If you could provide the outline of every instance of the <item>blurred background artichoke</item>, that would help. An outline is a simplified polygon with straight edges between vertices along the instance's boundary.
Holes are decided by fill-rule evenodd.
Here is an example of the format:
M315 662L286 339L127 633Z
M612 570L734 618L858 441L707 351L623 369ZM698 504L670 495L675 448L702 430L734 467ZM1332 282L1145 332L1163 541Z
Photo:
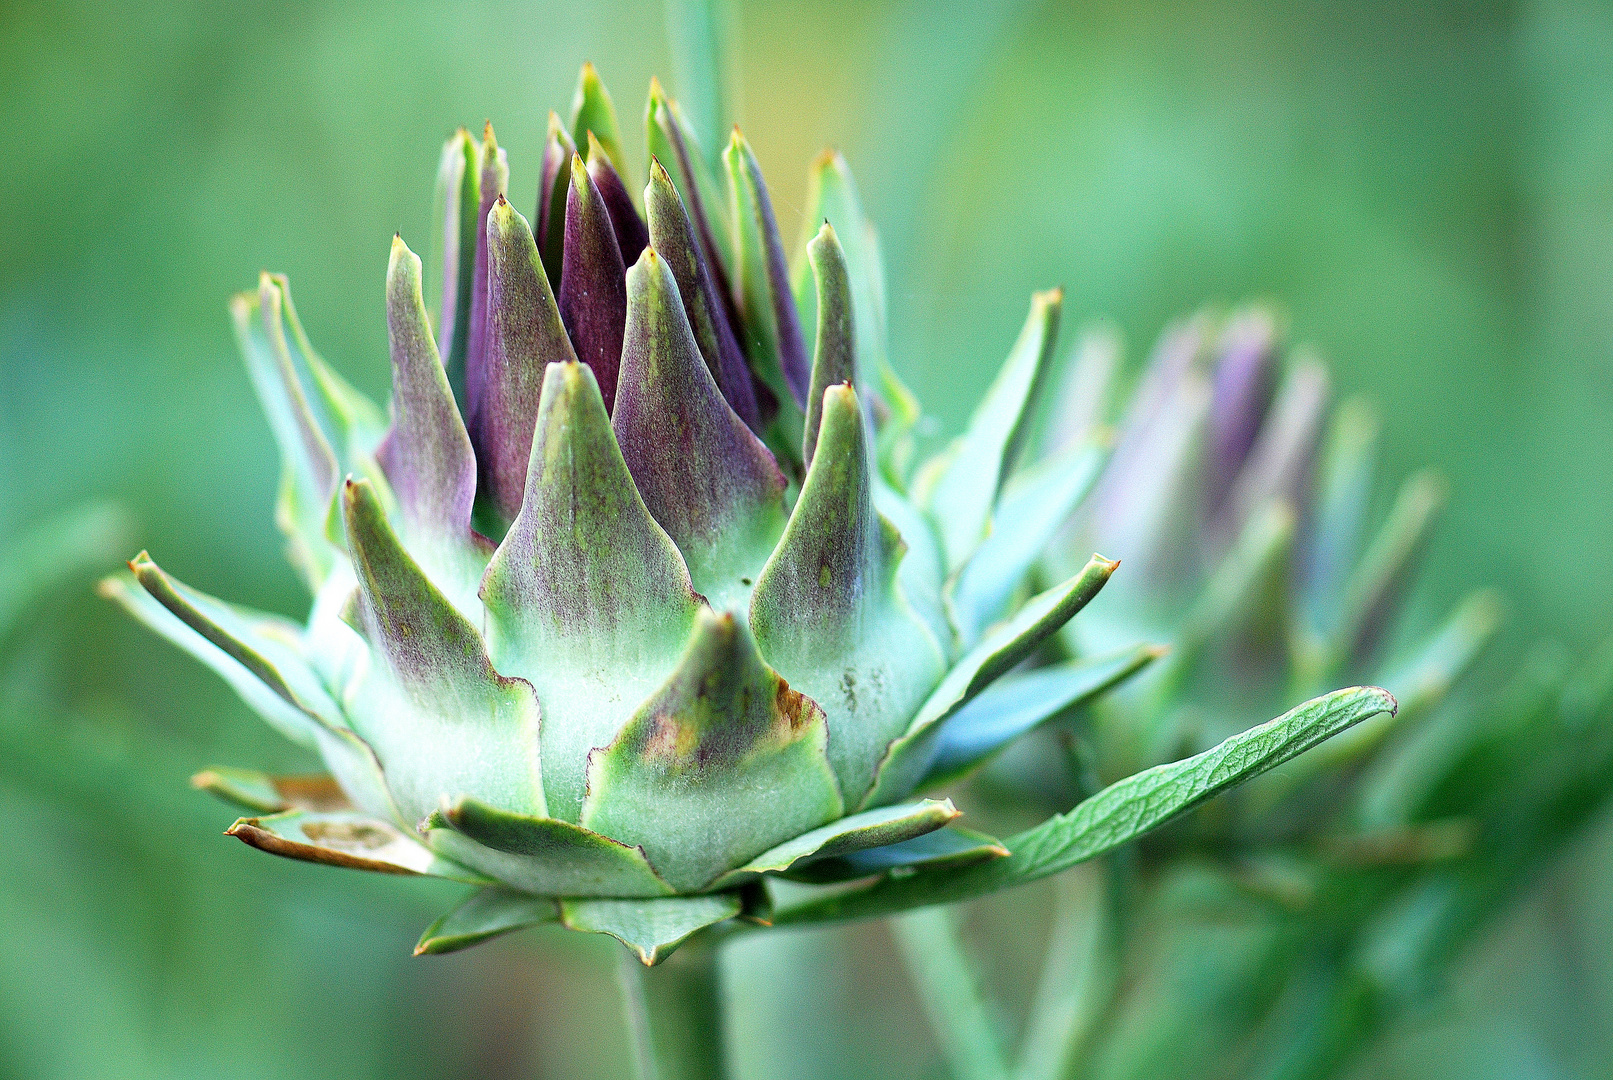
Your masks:
M1129 345L1127 379L1166 320L1208 301L1272 300L1291 339L1320 347L1340 398L1365 390L1380 409L1380 476L1397 480L1428 464L1449 479L1450 502L1401 619L1408 641L1434 630L1475 583L1502 589L1509 618L1489 656L1470 676L1475 711L1497 729L1574 717L1558 690L1564 655L1529 645L1552 637L1577 661L1601 634L1613 585L1609 254L1613 249L1613 17L1599 4L1456 7L981 3L961 12L916 4L753 3L736 13L728 109L753 136L787 236L807 202L798 164L833 143L850 159L886 249L892 362L952 434L994 371L1032 289L1063 283L1068 327L1108 315ZM93 496L140 508L123 539L166 552L165 566L202 589L292 615L301 600L268 518L278 469L218 297L265 267L296 267L300 314L321 329L321 350L376 398L388 383L385 320L353 313L352 298L373 289L379 237L428 232L426 162L464 117L490 114L512 156L541 157L546 103L564 101L583 57L622 87L671 71L660 4L310 5L236 11L203 4L40 4L7 11L0 36L6 220L0 226L0 462L7 577L40 588L37 522ZM13 925L0 954L0 1072L22 1076L617 1075L620 1040L590 1034L621 1022L602 941L531 934L456 958L411 960L409 945L458 888L331 874L219 848L216 804L184 784L199 762L252 760L292 773L311 765L254 723L226 688L90 596L88 568L29 607L3 596L0 799L16 828L0 890ZM1539 884L1454 960L1443 991L1378 1034L1359 1067L1376 1076L1575 1076L1606 1072L1613 1019L1613 947L1599 930L1613 912L1613 837L1604 823L1574 837L1496 806L1497 841L1532 856L1567 838ZM732 1055L741 1076L942 1075L944 1067L885 930L875 924L777 935L797 977L736 979ZM1175 986L1235 1031L1241 1018L1204 977L1217 950L1257 957L1253 940L1293 929L1227 888L1221 867L1160 893L1158 924L1210 926L1178 960L1161 944L1154 983ZM1055 887L1046 884L977 904L965 927L1008 1011L990 1021L1010 1033L1033 993ZM1370 954L1384 971L1415 953L1418 904L1377 925ZM1472 792L1419 792L1435 819ZM1368 495L1376 523L1394 498L1388 479ZM633 161L644 153L631 126L622 138Z

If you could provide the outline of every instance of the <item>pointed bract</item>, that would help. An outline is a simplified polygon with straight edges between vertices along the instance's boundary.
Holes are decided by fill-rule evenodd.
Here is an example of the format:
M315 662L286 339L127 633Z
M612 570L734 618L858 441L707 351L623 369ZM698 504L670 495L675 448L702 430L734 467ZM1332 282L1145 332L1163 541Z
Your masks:
M761 434L761 421L752 378L721 298L683 202L660 161L652 161L645 199L650 241L672 271L693 335L710 372L726 400L752 431Z
M747 595L784 527L784 478L771 455L726 403L698 350L670 268L652 246L628 273L628 316L620 385L611 424L636 485L651 513L677 545L689 567L695 588L721 609Z
M620 133L616 112L610 96L592 63L584 63L571 104L571 132L574 143L579 148L588 149L590 136L600 144L618 172L627 172L627 166L620 142Z
M649 865L641 848L630 847L568 822L499 810L471 797L452 798L423 824L432 844L459 861L530 893L544 895L628 897L653 897L671 895L673 890Z
M538 702L529 683L496 673L476 629L425 576L391 530L368 483L348 481L343 495L348 544L362 593L361 615L378 662L352 700L354 726L374 748L404 819L417 822L436 807L445 789L474 795L502 808L540 814L545 812L538 748Z
M719 895L678 897L651 900L562 900L561 919L568 928L579 931L608 934L630 948L646 966L653 966L664 960L696 931L739 915L744 906L736 893Z
M281 455L282 475L275 520L287 539L289 557L313 592L318 590L330 570L335 556L326 539L325 525L338 477L336 457L311 408L301 379L293 363L286 340L282 313L283 293L272 276L264 273L256 293L236 295L231 305L238 341L257 395L268 418Z
M552 288L558 288L562 272L566 199L569 193L571 164L579 150L556 113L550 111L538 192L534 234L548 280Z
M936 460L927 464L915 483L914 499L935 521L949 569L961 566L986 535L998 495L1010 475L1028 432L1033 403L1043 382L1056 337L1062 301L1062 289L1034 294L1028 319L1006 362L973 414L964 433Z
M421 262L399 237L394 237L387 275L387 317L393 380L393 428L376 454L399 504L409 538L427 546L461 546L470 544L471 513L476 491L476 459L433 339L421 291Z
M587 752L609 743L636 708L674 670L699 606L678 550L645 508L616 444L595 380L585 366L569 362L548 367L521 510L489 565L482 592L487 608L489 644L497 670L531 681L544 707L545 788L550 814L574 822L581 813Z
M828 715L831 759L848 805L859 805L884 749L907 728L912 715L946 671L942 649L904 600L895 582L901 540L872 507L871 464L857 394L847 385L834 385L825 392L819 455L814 458L785 533L758 581L751 601L750 620L765 657L794 685L817 701Z
M674 102L667 98L658 81L652 77L645 117L648 152L652 160L658 160L669 171L694 225L714 280L725 296L729 296L733 258L732 239L726 217L727 197L710 174L698 143Z
M621 176L606 153L596 139L591 138L587 148L587 169L609 213L624 267L634 264L649 241L648 231Z
M334 777L324 774L305 776L273 776L253 770L225 767L214 767L191 776L191 785L235 805L261 813L271 814L293 809L324 811L352 809L351 803Z
M489 313L485 384L481 407L471 431L484 492L505 520L513 519L520 507L546 365L578 359L564 326L527 221L505 200L500 199L488 216L489 275L488 286L491 309Z
M278 618L236 608L184 586L168 577L143 552L131 565L135 578L119 576L102 581L101 591L155 631L209 666L232 687L245 703L288 739L315 748L355 805L374 816L397 816L372 750L347 726L338 706L325 691L319 675L299 652L300 633Z
M389 823L350 811L320 812L296 809L270 816L238 819L225 833L261 850L292 859L390 874L434 876L479 885L492 885L491 880L440 856Z
M1067 662L1000 679L953 714L942 726L933 762L921 784L922 788L953 782L1029 731L1063 713L1075 709L1135 675L1168 651L1162 647L1143 645L1099 657Z
M478 890L457 907L434 921L423 933L414 950L416 956L447 953L470 947L502 934L559 920L559 904L554 898L535 896L495 886Z
M953 824L915 837L879 847L856 851L810 863L791 871L787 876L793 879L818 884L832 884L896 871L904 875L916 871L930 872L954 870L1011 855L1009 849L994 837Z
M788 396L802 412L807 406L811 372L793 294L789 287L787 263L768 191L751 148L736 128L723 156L728 175L735 243L735 263L732 288L740 319L741 343L753 369L781 400Z
M580 824L625 843L640 846L663 877L680 892L700 891L727 870L786 840L842 816L844 806L825 753L828 734L822 709L793 689L763 662L742 619L702 609L680 664L664 685L642 706L610 746L589 754L588 794Z
M824 393L830 386L841 383L857 385L856 344L851 294L845 258L834 229L826 221L808 247L808 257L816 288L817 324L803 439L802 460L808 467L812 462L822 416Z
M1029 600L1013 617L989 633L954 665L920 708L905 733L892 744L876 773L875 784L861 804L865 806L885 805L909 794L932 765L942 724L999 677L1030 655L1042 641L1062 627L1101 590L1120 563L1094 555L1081 573Z
M573 157L566 208L565 237L559 298L559 311L579 360L591 366L608 411L613 407L626 317L625 268L610 215L601 195L580 159Z
M1106 456L1098 447L1077 445L1021 474L1005 488L994 515L992 531L948 584L946 595L948 611L962 648L972 648L986 628L1008 615L1015 593L1054 536L1097 479Z
M477 427L485 380L485 358L488 334L488 246L487 221L492 207L507 194L509 169L505 152L498 145L489 121L484 128L479 167L479 183L475 249L465 357L465 395L461 410L468 429L474 433Z
M851 853L903 842L942 828L961 815L949 800L922 800L913 804L885 807L848 816L789 840L719 878L714 887L725 888L739 885L764 873L782 873L807 867L816 861L844 856Z
M446 141L441 155L435 197L431 251L433 271L428 301L439 312L436 343L453 392L462 407L466 404L465 365L481 213L480 180L480 147L467 130L461 127Z

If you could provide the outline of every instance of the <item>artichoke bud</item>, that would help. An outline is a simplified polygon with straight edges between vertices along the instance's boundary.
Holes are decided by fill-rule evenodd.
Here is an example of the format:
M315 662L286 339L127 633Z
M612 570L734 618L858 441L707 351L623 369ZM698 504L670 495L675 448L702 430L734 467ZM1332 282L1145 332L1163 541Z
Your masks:
M979 834L905 847L958 816L949 803L910 798L943 762L952 776L1054 711L1002 724L968 703L1054 633L1101 588L1116 564L1101 558L1021 606L1033 561L1061 519L1043 511L1036 525L988 538L1025 436L1057 325L1058 294L1038 294L1025 331L976 416L913 500L883 480L880 428L858 357L885 306L865 224L842 200L805 247L813 295L810 361L771 202L755 155L737 132L724 155L724 188L707 175L675 104L654 86L648 111L652 152L642 220L622 180L619 138L610 98L591 67L583 70L569 132L553 115L541 165L536 232L506 199L510 170L489 123L479 141L456 131L440 158L432 279L400 236L393 238L384 291L392 374L391 422L318 359L297 321L284 278L269 275L231 304L242 349L283 457L278 521L315 599L305 625L246 611L179 586L144 556L105 591L214 668L278 729L321 752L331 778L293 781L216 768L199 784L252 810L231 834L277 854L375 870L449 877L489 889L429 933L422 951L440 951L543 920L616 934L656 960L696 927L752 909L756 882L774 874L830 881L863 865L954 867L1007 852Z

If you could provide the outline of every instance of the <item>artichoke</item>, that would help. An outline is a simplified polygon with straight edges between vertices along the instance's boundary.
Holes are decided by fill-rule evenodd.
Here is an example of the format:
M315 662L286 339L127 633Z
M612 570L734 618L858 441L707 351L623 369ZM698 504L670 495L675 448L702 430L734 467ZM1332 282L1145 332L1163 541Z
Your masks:
M324 363L306 337L283 276L268 274L231 304L240 345L283 457L277 521L314 600L305 625L229 605L176 582L143 553L102 590L221 674L270 724L320 753L329 776L277 777L226 767L199 774L196 784L255 812L228 832L273 854L384 872L437 875L483 887L424 933L417 951L442 952L540 922L616 936L652 965L697 931L732 919L808 921L884 913L1031 881L1102 853L1395 703L1384 690L1362 686L1324 695L1205 754L1134 775L1006 843L959 827L951 800L912 797L974 770L1020 736L1097 699L1154 663L1162 650L1136 641L999 679L1053 647L1054 636L1104 587L1118 563L1096 555L1034 596L1027 586L1048 543L1100 473L1103 440L1083 439L1021 469L1060 320L1060 291L1035 294L1023 329L962 434L918 463L919 406L887 362L879 247L843 158L830 151L812 166L804 238L791 265L754 155L737 128L713 170L676 103L652 81L645 121L651 160L641 208L628 190L616 111L592 67L584 66L567 127L552 113L532 220L507 202L509 167L492 129L450 136L440 159L430 303L420 259L394 237L385 287L393 385L390 419ZM823 884L868 880L774 911L776 878Z
M284 276L268 274L231 304L240 345L284 459L276 518L314 602L305 625L242 609L183 586L143 553L103 591L216 670L275 728L319 752L330 776L285 778L220 767L195 782L256 812L228 830L256 848L309 861L470 881L487 889L426 933L421 949L439 951L538 921L615 934L653 962L697 928L766 906L755 885L764 874L833 881L899 867L954 867L1007 854L992 838L956 828L950 801L910 798L962 727L953 722L996 677L1025 659L1099 591L1116 565L1096 555L1059 585L1016 603L1040 542L988 536L994 505L1026 436L1028 410L1052 349L1061 300L1056 292L1035 296L1026 326L968 431L907 490L898 487L916 408L884 360L877 246L842 158L827 154L814 166L809 234L792 273L754 154L736 129L713 176L676 104L653 83L646 118L652 161L640 211L628 191L615 109L592 67L584 67L568 129L552 113L535 217L525 219L506 199L509 167L492 129L448 139L438 172L437 259L428 308L421 259L394 237L385 292L392 370L391 420L324 363L303 332ZM1066 679L1060 705L1101 693L1153 658L1136 648ZM970 619L954 628L951 582L964 581ZM1016 732L987 734L968 747L976 757Z

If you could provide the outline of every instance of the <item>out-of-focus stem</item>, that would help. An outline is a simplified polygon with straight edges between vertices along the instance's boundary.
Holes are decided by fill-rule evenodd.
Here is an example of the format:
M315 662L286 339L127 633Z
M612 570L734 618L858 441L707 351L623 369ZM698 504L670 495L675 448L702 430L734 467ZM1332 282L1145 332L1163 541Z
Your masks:
M636 1080L723 1080L726 1074L715 944L701 941L686 947L657 968L647 969L629 952L623 951L618 970Z
M1096 1022L1102 1014L1114 979L1111 949L1115 929L1109 908L1109 893L1101 867L1092 866L1078 869L1056 879L1057 895L1051 932L1040 983L1031 1011L1015 1074L1016 1080L1062 1080L1075 1074L1076 1064L1085 1056Z
M980 993L978 976L960 944L951 908L930 907L903 914L892 921L894 936L908 967L910 977L933 1032L956 1080L1007 1080L1010 1071Z

